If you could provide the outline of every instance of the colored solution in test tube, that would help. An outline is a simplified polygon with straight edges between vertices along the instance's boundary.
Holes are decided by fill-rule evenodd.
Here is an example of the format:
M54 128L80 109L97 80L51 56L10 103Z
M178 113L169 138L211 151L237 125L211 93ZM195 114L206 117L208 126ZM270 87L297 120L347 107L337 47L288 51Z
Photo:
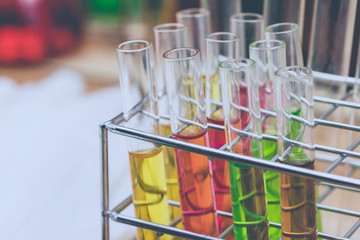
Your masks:
M201 57L201 70L202 72L204 89L205 89L206 79L206 57L205 36L210 33L210 18L209 11L204 8L191 8L189 9L181 10L176 13L176 17L178 22L183 24L188 27L188 32L187 39L188 45L187 46L195 48L199 50L201 54L200 59Z
M127 114L130 109L143 98L148 98L148 102L142 109L157 117L158 113L157 98L153 74L154 64L154 56L151 42L135 40L122 43L117 48L119 67L119 74L121 94L121 98L126 121L125 126L135 128L148 132L158 134L159 132L159 124L157 119L138 114L131 118ZM129 155L131 174L133 197L133 202L135 210L135 215L139 219L165 225L170 223L167 194L164 160L162 147L157 147L152 143L139 140L132 138L128 138L126 142ZM154 239L159 240L172 239L172 237L167 235L157 237L156 232L142 228L138 228L138 239Z
M155 26L153 30L154 31L156 62L156 87L158 95L162 97L159 100L159 115L169 115L170 109L165 92L165 87L166 83L164 74L164 65L162 55L167 51L171 49L185 46L187 27L179 23L168 23ZM164 156L167 184L167 194L169 199L175 201L180 201L177 177L176 162L174 148L163 146L164 150ZM170 121L165 119L160 119L160 134L163 136L168 136L171 134ZM169 205L170 215L171 222L182 215L178 207ZM180 223L176 226L181 228Z
M300 29L298 24L289 22L283 23L278 23L270 25L265 28L265 38L269 40L281 40L285 42L286 46L286 66L304 66L302 50L301 43ZM317 217L318 223L318 227L319 231L322 231L322 224L321 211L317 211L318 216Z
M314 112L313 89L313 80L311 70L305 67L297 66L283 67L276 71L277 81L277 107L278 141L279 160L283 163L309 169L314 169L315 165L314 132ZM281 227L283 240L291 240L302 239L311 240L318 239L317 232L316 186L313 180L303 177L294 176L290 174L280 173L281 199ZM306 144L307 148L300 148L292 143L293 140Z
M260 85L255 75L255 61L248 59L233 59L221 63L220 68L220 73L222 85L222 94L226 139L228 150L235 153L259 158L263 158L262 145L261 120L260 103L266 98L262 97L266 94L266 84ZM269 230L266 203L264 175L259 168L242 165L238 163L229 162L229 168L232 208L235 239L244 239L248 240L257 239L269 239Z
M205 108L204 94L201 75L200 54L198 50L190 47L168 50L163 56L166 73L166 86L170 109L171 132L174 138L183 141L204 146L209 146L207 128L207 122ZM176 155L178 173L180 200L183 225L185 229L194 232L217 237L219 233L218 228L214 189L212 175L211 163L207 156L178 149L175 149Z
M285 42L278 40L260 40L250 44L250 58L257 62L256 69L257 76L260 86L266 85L266 94L264 94L264 100L261 100L261 108L269 111L276 112L275 89L275 71L282 67L285 67L286 63L286 57ZM271 222L281 223L280 191L279 174L280 173L268 170L265 172L266 190L266 194L268 206L268 215ZM277 141L273 141L264 139L262 140L263 148L263 158L266 160L270 160L274 158L278 152ZM275 117L265 116L266 117L262 124L262 133L273 136L277 136L277 125ZM278 240L281 236L281 230L277 228L270 228L270 239Z
M222 32L209 34L206 38L207 68L206 77L206 90L207 112L207 118L209 123L224 126L224 118L222 106L221 89L221 85L219 77L219 64L223 61L236 58L239 38L234 33ZM213 171L215 191L217 209L222 211L231 212L231 204L230 187L228 167L226 161L222 159L214 159L212 163L213 165ZM209 128L209 133L210 147L218 149L226 143L225 135L224 131ZM224 217L219 217L219 225L221 233L232 225L232 219ZM231 232L227 237L227 239L231 239L233 234Z

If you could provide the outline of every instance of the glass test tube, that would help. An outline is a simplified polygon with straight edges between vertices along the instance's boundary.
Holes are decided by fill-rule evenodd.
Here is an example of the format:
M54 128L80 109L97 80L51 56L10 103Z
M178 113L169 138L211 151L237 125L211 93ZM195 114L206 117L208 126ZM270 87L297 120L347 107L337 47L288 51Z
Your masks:
M199 50L201 54L201 62L202 70L204 85L205 85L206 61L206 57L205 36L210 33L210 18L209 11L204 8L192 8L188 9L182 10L176 13L176 17L178 22L184 24L188 29L188 46L195 48Z
M299 30L299 26L295 23L279 23L275 24L265 27L265 38L269 40L283 40L286 44L286 66L295 66L293 65L304 66L302 52L300 35Z
M224 120L221 95L221 85L219 77L219 64L223 61L235 58L237 53L239 38L233 33L220 32L216 33L212 33L206 37L207 62L206 83L206 91L207 113L208 122L219 125L224 126ZM231 212L231 202L229 176L227 165L225 160L219 159L214 159L212 163L213 171L215 192L217 209L224 211ZM218 149L226 143L225 135L223 131L209 128L209 133L210 147ZM220 231L222 232L232 224L231 219L219 216L219 223Z
M264 7L263 12L265 20L266 26L277 23L292 22L298 24L300 27L300 34L302 31L304 22L305 14L305 0L265 0L264 3Z
M276 72L277 80L277 103L278 143L279 159L282 163L310 169L315 169L314 128L314 119L313 80L311 70L305 67L297 66L292 66L281 68ZM281 201L281 221L282 239L286 240L291 239L317 239L317 219L316 196L315 183L311 179L280 173ZM294 140L307 144L309 148L305 149L295 146L290 142Z
M166 83L164 73L164 65L162 57L163 53L171 49L185 46L187 27L180 23L168 23L155 26L153 30L154 31L154 35L156 51L157 70L156 74L156 87L158 95L162 96L159 102L159 114L164 115L169 115L170 109L165 93L165 87ZM169 200L180 201L179 191L178 186L175 154L174 149L169 147L163 146L166 175L167 181L167 192ZM168 136L171 134L170 121L162 118L160 121L160 135L164 136ZM173 220L181 216L181 212L178 207L169 205L170 215L170 219ZM177 227L182 227L178 225Z
M240 46L239 51L239 57L249 58L249 45L255 41L264 39L264 19L262 15L255 13L239 13L231 16L230 23L230 31L234 33L240 37L239 42Z
M262 40L251 43L250 48L250 58L256 61L257 77L260 86L266 85L266 94L260 95L260 107L266 110L276 112L275 89L275 71L282 67L285 67L286 63L286 57L285 42L277 40ZM268 206L268 215L271 222L281 223L280 191L279 176L279 172L269 171L269 170L265 172L266 190L266 194ZM278 142L264 139L262 140L263 148L263 158L266 160L270 160L274 158L278 152L277 143ZM262 133L273 136L277 136L277 129L276 118L267 115L262 124ZM281 236L281 230L277 228L270 228L270 239L274 239L278 240Z
M304 66L303 59L300 36L299 31L299 26L294 23L281 23L277 24L273 24L265 28L265 35L266 39L274 39L283 40L286 44L286 66ZM320 232L322 230L321 211L318 211L318 228Z
M119 67L119 74L121 94L121 98L126 120L126 126L157 134L159 131L157 116L157 98L153 76L154 64L154 58L152 44L146 41L136 40L122 43L117 48ZM140 219L166 225L170 224L164 162L162 147L156 147L153 143L137 140L133 138L128 138L126 142L129 154L131 172L133 196L133 201L136 217ZM142 109L147 112L156 117L152 118L138 114L130 119L127 113L131 108L143 98L148 98L147 105ZM154 231L138 228L138 239L173 239L169 236L165 235L161 237L157 237Z
M199 50L188 47L168 50L163 56L166 70L167 92L170 108L171 129L174 138L186 142L206 146L208 146L207 121L205 111L204 93L202 83ZM219 233L218 229L213 181L212 176L211 163L206 156L175 148L179 181L179 190L183 224L185 229L191 231L217 237Z
M259 158L263 157L262 147L260 102L261 96L266 94L266 85L259 86L258 82L255 75L255 61L248 59L233 59L221 63L220 68L220 73L222 84L223 107L225 122L225 126L226 142L229 150L232 152ZM264 173L258 168L242 165L237 163L229 162L229 168L231 196L235 239L244 239L248 240L257 239L269 239L268 222L264 184ZM248 111L243 109L248 107Z
M211 18L211 32L229 31L230 29L229 23L229 19L233 14L241 12L241 8L242 2L241 0L201 0L200 2L200 6L209 10Z

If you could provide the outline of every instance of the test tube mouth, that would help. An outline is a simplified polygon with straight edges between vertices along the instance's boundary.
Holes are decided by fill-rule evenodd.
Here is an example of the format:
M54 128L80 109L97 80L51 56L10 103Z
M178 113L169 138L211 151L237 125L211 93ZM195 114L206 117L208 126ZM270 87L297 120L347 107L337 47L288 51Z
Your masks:
M199 50L195 48L187 47L180 47L182 48L178 48L172 49L167 51L162 55L165 60L172 61L178 61L189 60L194 58L199 54Z
M312 80L312 71L310 68L303 66L286 66L288 67L283 67L278 69L275 73L276 76L280 77L284 77L289 79L292 80L300 79L305 80Z
M180 23L164 23L166 24L161 24L154 27L153 30L156 32L169 32L180 31L184 31L188 28L186 26Z
M239 40L239 38L236 34L229 32L214 32L216 33L212 33L206 36L205 37L207 41L212 42L231 42Z
M117 46L117 51L122 52L134 52L145 51L150 48L151 48L152 44L153 43L143 40L130 40L132 41L127 41L122 43Z
M209 15L209 11L207 9L203 8L188 8L190 9L186 9L178 11L176 14L177 17L186 18L200 17L207 16Z
M286 22L288 23L279 23L270 25L265 28L265 32L269 34L286 33L292 32L298 30L299 28L298 24L294 23L290 23Z
M242 22L261 22L265 19L264 18L261 14L253 13L236 13L231 16L231 21Z
M280 40L261 40L253 42L250 44L250 48L255 49L263 50L267 50L283 48L287 45L286 44L284 41Z
M223 62L218 66L222 69L224 69L232 71L243 71L255 66L256 62L254 60L247 58L239 58L235 59L231 59Z

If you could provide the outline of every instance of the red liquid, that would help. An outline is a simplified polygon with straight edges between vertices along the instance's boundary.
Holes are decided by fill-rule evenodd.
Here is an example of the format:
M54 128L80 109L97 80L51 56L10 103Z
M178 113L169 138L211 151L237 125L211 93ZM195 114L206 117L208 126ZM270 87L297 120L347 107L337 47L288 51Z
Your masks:
M179 189L182 214L183 218L182 218L184 229L194 232L212 236L218 236L219 232L218 230L214 191L213 185L211 163L206 156L182 150L176 149L176 155L179 183ZM196 126L189 126L173 137L175 138L190 143L204 146L208 146L208 141L207 132Z
M241 84L239 88L236 92L240 92L239 96L235 96L235 99L232 101L237 105L248 108L249 106L248 91L247 86L242 85ZM251 147L251 138L247 137L243 137L241 140L241 153L245 155L252 156ZM240 126L241 130L243 130L249 125L250 117L249 113L245 111L240 111ZM259 86L259 90L260 108L266 109L266 85ZM266 122L265 121L262 125L263 131L264 131L266 126Z
M227 212L232 212L231 201L230 189L229 174L229 169L225 160L216 158L212 162L213 175L214 183L216 204L217 210L221 210ZM210 147L217 149L221 147L226 144L225 133L224 131L217 130L209 128L209 137ZM208 122L219 125L224 126L224 119L222 109L218 109L208 120ZM232 219L224 217L218 216L218 221L220 232L226 231L225 230L232 225ZM231 233L224 239L233 239L233 233Z

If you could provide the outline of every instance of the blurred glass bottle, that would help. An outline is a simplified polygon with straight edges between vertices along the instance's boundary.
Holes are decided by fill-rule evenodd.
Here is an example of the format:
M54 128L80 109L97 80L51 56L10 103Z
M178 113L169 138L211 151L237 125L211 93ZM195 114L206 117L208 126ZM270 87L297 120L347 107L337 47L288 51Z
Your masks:
M81 1L59 0L15 0L11 1L5 0L0 0L0 64L10 64L33 63L41 61L47 57L66 52L75 47L79 41L82 33L83 6Z
M307 61L307 66L313 70L325 73L348 76L350 68L352 44L356 17L356 9L357 1L351 0L346 0L342 1L336 0L327 1L321 0L316 0L314 4L314 10L312 18L312 31L310 35L310 44L309 55ZM345 93L347 85L346 83L330 83L327 81L323 81L319 78L315 78L314 83L315 95L325 97L340 99Z

